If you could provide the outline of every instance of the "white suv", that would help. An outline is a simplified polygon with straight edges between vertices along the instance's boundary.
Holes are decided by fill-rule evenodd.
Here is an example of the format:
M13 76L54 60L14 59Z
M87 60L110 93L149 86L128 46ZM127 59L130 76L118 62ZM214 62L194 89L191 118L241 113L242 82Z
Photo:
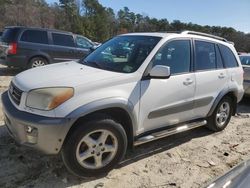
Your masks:
M224 39L211 35L189 31L179 33L136 33L117 36L102 45L84 59L78 62L68 62L32 69L19 74L13 78L8 91L2 94L3 109L5 116L5 121L11 135L20 143L40 150L48 154L56 154L60 152L67 168L73 173L82 177L97 176L111 170L123 157L128 148L173 134L206 125L210 129L214 131L220 131L225 128L236 111L237 102L241 100L244 92L243 87L243 70L238 56L232 43L228 42Z

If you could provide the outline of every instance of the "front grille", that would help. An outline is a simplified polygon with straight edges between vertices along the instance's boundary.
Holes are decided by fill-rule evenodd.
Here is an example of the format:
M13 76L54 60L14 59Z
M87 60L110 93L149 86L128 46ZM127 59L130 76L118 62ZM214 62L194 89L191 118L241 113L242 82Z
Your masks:
M9 89L9 93L12 100L18 105L20 104L21 98L23 91L18 88L11 82Z

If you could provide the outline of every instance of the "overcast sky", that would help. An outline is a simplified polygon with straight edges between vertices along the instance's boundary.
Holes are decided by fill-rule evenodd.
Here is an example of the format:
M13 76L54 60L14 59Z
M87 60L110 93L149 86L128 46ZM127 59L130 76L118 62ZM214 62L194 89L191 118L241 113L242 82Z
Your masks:
M104 6L113 8L116 12L120 9L126 6L133 12L142 14L157 18L165 18L171 21L175 20L179 20L183 22L190 22L203 25L218 26L223 26L232 27L238 30L243 32L250 33L250 0L98 0ZM58 0L47 0L48 3L58 2Z

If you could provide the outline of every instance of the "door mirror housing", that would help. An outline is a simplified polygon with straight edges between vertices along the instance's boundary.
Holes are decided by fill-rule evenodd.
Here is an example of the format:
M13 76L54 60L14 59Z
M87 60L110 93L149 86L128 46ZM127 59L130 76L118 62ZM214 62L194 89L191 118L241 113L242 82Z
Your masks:
M161 79L165 79L169 78L171 74L170 71L170 67L168 66L161 65L157 65L153 67L149 73L149 76L152 78Z

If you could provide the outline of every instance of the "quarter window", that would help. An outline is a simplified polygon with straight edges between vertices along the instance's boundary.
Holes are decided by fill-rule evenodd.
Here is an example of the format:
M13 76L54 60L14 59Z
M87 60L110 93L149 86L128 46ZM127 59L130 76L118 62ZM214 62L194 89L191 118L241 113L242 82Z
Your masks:
M46 31L32 30L28 30L24 31L22 35L20 40L26 42L38 43L43 44L48 44L48 38L47 33Z
M216 60L215 45L212 43L201 41L195 41L195 68L197 71L204 70L209 70L216 69Z
M238 65L237 61L232 51L227 47L223 45L219 44L219 48L221 52L225 65L226 69L227 68L237 67Z
M69 35L56 33L52 33L53 43L54 45L63 46L71 47L75 47L75 45L74 41L73 36Z
M188 72L190 71L190 62L191 57L190 42L189 40L175 40L177 41L172 41L168 43L160 49L154 57L153 60L153 66L158 65L162 65L169 66L170 68L171 74L176 74Z

